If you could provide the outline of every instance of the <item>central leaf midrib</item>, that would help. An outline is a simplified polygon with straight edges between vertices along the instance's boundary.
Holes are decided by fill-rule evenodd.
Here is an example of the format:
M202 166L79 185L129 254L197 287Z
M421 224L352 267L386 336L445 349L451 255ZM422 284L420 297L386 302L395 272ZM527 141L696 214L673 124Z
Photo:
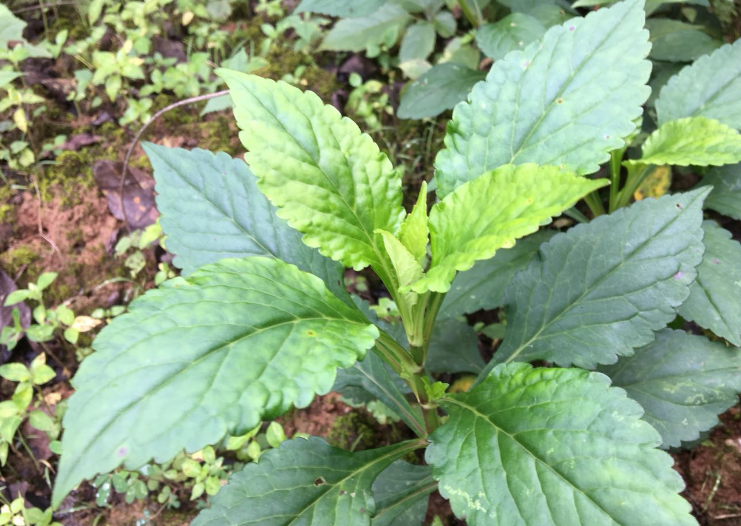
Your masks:
M444 401L461 407L471 412L475 417L483 420L494 428L495 432L505 434L511 441L516 444L536 461L543 465L556 475L567 484L576 492L582 495L598 508L611 520L619 526L626 526L616 520L603 506L596 502L593 498L571 482L568 478L527 448L524 444L517 440L515 436L502 429L486 415L482 413L476 408L465 403L458 399L446 398Z

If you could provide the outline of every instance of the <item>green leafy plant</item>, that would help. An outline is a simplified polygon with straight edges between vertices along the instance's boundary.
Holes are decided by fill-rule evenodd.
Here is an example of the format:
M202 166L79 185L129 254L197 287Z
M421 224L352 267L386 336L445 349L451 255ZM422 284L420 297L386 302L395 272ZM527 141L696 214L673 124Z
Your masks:
M410 439L382 448L356 452L334 448L318 437L288 440L233 475L193 525L280 524L391 524L404 513L406 524L421 523L428 495L437 489L469 525L695 525L667 449L693 440L717 423L717 415L738 401L741 323L737 312L741 246L716 224L703 221L703 207L713 191L721 204L726 190L702 184L690 191L629 204L635 180L658 164L713 166L741 162L737 121L730 119L739 98L724 95L739 73L705 90L703 63L738 46L722 47L667 83L657 102L660 127L643 145L640 157L623 159L649 94L650 48L643 0L627 0L548 29L539 44L506 54L455 110L436 164L437 201L430 207L425 183L409 213L402 206L401 176L371 138L312 93L251 75L219 69L230 91L247 163L228 155L144 145L155 175L165 243L182 275L139 297L101 332L74 379L76 389L64 418L63 450L53 496L55 506L79 482L122 465L128 469L220 442L227 436L249 437L256 426L333 389L356 402L379 401L408 425ZM371 269L384 283L400 319L379 320L368 304L344 290L343 268ZM461 314L502 307L507 331L491 330L503 342L488 364L481 359L474 330L459 319ZM713 339L667 328L679 313L715 334ZM543 226L569 209L584 222L558 235ZM453 389L433 376L440 372L477 374L469 389ZM738 170L708 175L734 189ZM727 303L720 321L706 309L716 296ZM593 221L572 209L583 197L593 212ZM611 178L593 176L609 161ZM427 465L408 463L421 451ZM717 121L714 102L729 121ZM609 197L598 192L612 181Z
M46 356L42 353L33 359L29 367L19 363L11 363L0 366L0 377L17 384L11 399L0 402L0 466L6 466L9 450L13 445L17 436L16 434L21 424L27 419L29 424L34 428L47 434L51 440L55 441L61 430L60 424L53 414L51 415L39 408L32 408L34 401L34 387L42 385L53 379L56 375L53 369L46 364ZM53 442L51 448L59 453L58 442Z

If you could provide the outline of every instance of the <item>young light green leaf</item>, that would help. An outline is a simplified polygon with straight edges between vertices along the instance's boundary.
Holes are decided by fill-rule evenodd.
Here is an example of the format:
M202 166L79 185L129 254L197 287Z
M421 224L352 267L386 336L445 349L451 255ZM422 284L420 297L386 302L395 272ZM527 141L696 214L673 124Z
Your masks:
M412 284L411 289L421 294L428 291L447 292L456 272L470 269L475 261L491 258L499 248L511 248L517 239L537 231L540 226L573 205L583 196L607 184L606 179L590 180L551 166L538 166L534 164L525 164L519 166L505 165L463 185L432 208L429 219L432 257L430 268L424 277Z
M717 120L735 129L741 129L741 66L741 38L734 43L723 46L709 55L701 57L690 66L685 67L680 73L672 78L662 90L656 104L659 124L662 125L671 121L687 117L702 116Z
M434 49L436 40L436 33L433 24L427 21L419 21L408 28L401 42L399 53L399 61L402 63L412 60L421 59L425 59L431 54Z
M650 39L652 43L651 58L658 61L691 62L702 56L713 52L724 43L701 30L702 26L691 25L678 20L659 18L653 18L646 21L646 26L650 33Z
M277 259L255 257L243 259L228 259L203 267L188 278L168 281L161 289L150 291L130 304L130 313L116 318L94 341L96 352L85 360L74 379L75 390L64 418L63 452L54 490L55 506L82 479L110 471L122 463L133 470L153 458L163 461L173 457L179 450L196 451L221 439L225 434L241 435L261 421L281 414L292 406L306 407L317 393L324 394L332 388L337 367L349 367L373 345L379 331L358 312L333 296L319 279Z
M636 526L688 526L697 524L690 514L691 506L678 495L684 486L681 477L672 469L673 459L666 453L654 448L662 443L659 434L640 418L643 412L637 403L627 398L623 390L610 388L608 378L601 374L575 369L533 368L527 364L499 365L482 383L465 394L451 395L440 402L450 415L449 420L432 434L425 459L431 464L442 495L450 500L454 512L471 526L610 526L618 524Z
M651 92L646 86L652 65L645 58L649 51L648 32L643 29L644 21L643 0L628 0L591 13L584 19L576 18L548 30L541 42L534 42L523 51L514 51L494 64L485 81L474 87L468 102L458 105L448 126L444 149L436 157L438 195L444 197L460 185L502 165L530 163L558 165L582 175L597 171L599 165L609 159L609 151L623 146L623 139L635 129L634 119L642 114L642 106Z
M401 204L401 179L386 156L367 134L363 134L350 119L342 117L336 109L326 105L312 92L303 92L287 84L231 71L218 70L229 86L235 106L235 116L242 131L239 136L248 151L244 158L258 179L258 188L279 208L278 216L287 220L289 225L304 233L303 241L324 255L356 270L372 265L379 274L387 265L383 251L379 249L380 237L373 232L379 229L395 233L405 212Z
M397 460L385 469L376 479L372 487L374 498L376 502L376 512L372 521L372 526L421 526L426 514L428 505L428 495L437 488L437 483L432 477L431 470L429 466L411 464L403 460Z
M724 338L737 347L741 347L741 244L732 239L731 233L721 227L714 221L704 221L703 226L705 251L702 262L697 268L697 278L690 288L690 295L677 312L684 318L690 320Z
M392 263L399 285L405 287L409 285L422 277L423 273L423 269L414 256L394 235L384 230L376 231L382 236L386 251Z
M480 49L489 57L495 60L500 60L510 51L523 49L527 45L543 36L546 29L537 19L527 14L515 12L494 23L485 24L477 30L476 39Z
M320 438L313 437L307 440L299 438L284 442L278 449L271 450L262 455L258 463L251 463L230 478L229 482L213 500L211 508L202 511L191 526L238 526L277 524L299 524L307 526L341 525L354 526L371 526L371 519L377 508L371 488L375 479L392 462L423 445L420 441L404 442L385 448L352 453L329 445Z
M741 162L741 135L735 130L716 120L700 116L683 118L665 123L649 136L643 146L641 159L628 161L625 164L662 165L666 164L684 166L694 165L699 166L718 166Z
M699 184L699 186L712 186L713 188L705 201L705 207L737 220L741 220L741 163L733 165L728 165L711 169L709 173L705 176Z
M489 310L503 306L504 291L517 273L527 267L538 251L540 245L548 241L558 232L554 230L542 229L536 233L520 240L510 249L498 251L493 258L477 262L470 270L458 273L453 281L440 310L438 318L450 318L475 312L484 309Z
M416 259L421 266L426 258L426 251L429 238L429 231L427 209L427 183L423 180L418 196L417 202L414 206L411 213L407 215L402 223L399 234L399 239L403 245Z
M143 147L152 163L157 193L157 207L161 214L160 223L167 237L166 244L169 251L175 254L173 262L187 276L203 265L232 257L265 256L281 259L323 279L330 290L343 299L347 299L343 281L343 269L339 264L328 260L302 243L300 233L287 225L285 221L277 217L275 209L258 189L255 177L243 161L221 153L214 154L199 148L191 151L145 143Z
M446 62L434 66L411 84L402 95L398 113L400 119L419 119L436 116L446 110L451 109L466 98L474 85L485 78L486 73L454 63Z
M709 189L700 189L688 193L665 196L659 199L646 199L606 216L601 216L587 224L578 225L541 246L538 255L526 270L517 274L505 293L507 335L487 370L500 362L546 360L562 366L574 365L587 368L600 364L614 363L619 355L631 355L634 349L652 342L655 331L664 327L676 317L676 309L689 297L689 289L696 276L696 267L702 260L702 203Z
M371 14L385 4L387 0L364 0L357 2L347 2L347 0L303 0L296 9L295 13L306 12L318 13L342 18L363 17Z
M641 405L646 412L642 418L653 426L662 436L662 447L679 447L683 441L696 440L702 432L712 428L718 423L717 415L736 404L741 387L741 356L737 349L732 349L721 343L713 342L702 336L690 335L682 331L665 329L657 333L655 341L645 347L638 349L632 357L623 357L614 365L599 368L599 371L611 377L613 384L626 390L627 394Z
M327 35L321 45L321 49L327 50L360 52L370 46L376 46L384 42L390 47L394 45L402 28L411 20L410 14L396 3L388 2L369 15L343 19L337 22Z

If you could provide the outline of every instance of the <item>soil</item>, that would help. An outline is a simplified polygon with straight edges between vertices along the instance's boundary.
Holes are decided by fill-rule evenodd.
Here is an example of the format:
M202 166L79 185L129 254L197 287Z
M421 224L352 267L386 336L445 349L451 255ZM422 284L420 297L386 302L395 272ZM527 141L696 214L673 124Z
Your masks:
M712 431L707 439L691 451L684 451L674 454L676 468L683 477L687 486L683 494L692 505L694 513L702 526L741 526L741 409L737 406L720 416L721 424Z

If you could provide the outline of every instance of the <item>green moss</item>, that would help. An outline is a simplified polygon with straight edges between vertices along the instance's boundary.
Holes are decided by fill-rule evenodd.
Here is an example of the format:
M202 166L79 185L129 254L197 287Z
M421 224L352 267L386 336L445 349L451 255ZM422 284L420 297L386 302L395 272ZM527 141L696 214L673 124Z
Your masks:
M15 192L10 185L3 185L0 188L0 223L6 223L10 222L16 207L11 204L11 198L14 196Z
M326 441L330 444L343 449L358 451L368 449L374 447L375 443L375 436L376 432L367 416L358 412L352 412L335 419L326 437Z
M39 259L39 255L32 249L27 246L22 245L4 252L0 257L0 262L5 270L9 275L13 275L19 272L21 268L26 267L31 265Z
M238 139L238 132L234 124L233 118L229 115L218 114L214 115L212 119L201 123L197 125L199 132L199 147L214 152L223 151L233 156L238 154L243 150Z
M42 200L47 202L58 196L64 206L72 206L82 203L86 193L80 190L88 190L94 187L93 165L100 157L93 154L94 149L85 149L80 151L65 151L60 154L53 165L49 165L39 180L39 188Z

